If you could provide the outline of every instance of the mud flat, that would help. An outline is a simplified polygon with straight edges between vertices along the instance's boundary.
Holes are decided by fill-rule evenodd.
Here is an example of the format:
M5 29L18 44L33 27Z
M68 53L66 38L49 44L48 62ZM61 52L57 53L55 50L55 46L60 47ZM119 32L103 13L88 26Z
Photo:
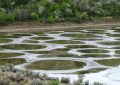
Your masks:
M16 33L15 31L11 32L6 31L8 32L5 33L1 31L0 35L0 39L4 41L0 41L0 65L2 65L6 63L11 63L15 65L15 68L24 70L29 69L34 72L40 73L42 74L46 74L51 77L56 77L60 78L62 77L66 77L70 78L70 81L74 82L73 79L76 80L80 78L79 76L81 75L86 77L86 81L87 79L91 78L93 72L95 75L99 74L104 77L104 71L106 76L106 74L111 68L111 70L114 68L119 69L120 61L119 63L120 55L119 51L120 47L119 40L120 38L119 33L120 27L115 25L110 27L108 25L107 29L103 29L104 25L100 25L96 27L91 26L89 26L94 28L90 29L86 28L87 29L77 27L77 29L67 30L68 29L62 30L47 31L41 32L43 31L33 32L28 32L28 31L25 33L21 32L21 31ZM109 79L110 77L111 81L108 85L117 85L114 80L116 80L116 74L112 71L110 71L112 75L108 75L110 76L105 78ZM106 79L102 77L99 77L103 79L99 83L106 81ZM12 29L18 31L23 29ZM92 76L96 79L97 76ZM119 83L120 83L119 81L115 81ZM119 70L116 72L119 73Z

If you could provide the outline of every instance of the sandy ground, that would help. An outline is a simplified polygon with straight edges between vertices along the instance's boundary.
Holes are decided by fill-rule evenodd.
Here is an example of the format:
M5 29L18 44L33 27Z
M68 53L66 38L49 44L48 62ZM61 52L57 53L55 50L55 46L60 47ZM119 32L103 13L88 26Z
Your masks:
M97 27L104 28L109 28L115 26L120 26L120 21L114 22L116 21L110 22L106 22L102 21L104 22L96 22L98 23L94 22L88 23L90 22L86 23L79 23L81 24L75 23L65 22L63 23L49 24L37 23L39 22L35 23L37 22L19 22L11 24L4 26L0 26L0 32L36 32L40 31L38 32L42 31L44 32L45 31L50 31L63 30L67 30L71 29L70 30L74 29L78 29L82 28L80 29L89 28L97 28L95 27L99 28Z

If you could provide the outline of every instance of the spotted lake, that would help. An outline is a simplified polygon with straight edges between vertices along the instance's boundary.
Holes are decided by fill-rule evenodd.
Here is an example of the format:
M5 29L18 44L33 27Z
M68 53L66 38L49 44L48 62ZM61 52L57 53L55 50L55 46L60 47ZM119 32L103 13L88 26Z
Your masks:
M71 81L72 82L76 80L81 76L78 75L83 75L85 81L86 80L90 80L90 83L97 82L102 82L109 85L119 85L120 81L120 52L120 27L112 27L107 29L103 29L99 28L87 29L78 29L62 31L54 31L44 32L24 33L5 33L1 32L0 35L0 65L3 65L7 63L11 63L15 65L16 68L24 70L29 69L34 72L38 72L44 74L44 73L51 77L60 77L58 78L65 77L69 77Z

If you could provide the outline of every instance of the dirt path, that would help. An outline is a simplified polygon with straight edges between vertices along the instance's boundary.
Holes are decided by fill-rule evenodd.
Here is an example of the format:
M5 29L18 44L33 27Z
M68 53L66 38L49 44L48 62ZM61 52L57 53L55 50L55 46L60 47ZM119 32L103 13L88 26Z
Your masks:
M90 23L76 24L71 23L73 24L70 23L66 24L61 24L49 25L45 26L47 25L36 25L32 24L34 25L30 24L26 23L28 24L22 24L12 25L4 26L0 27L0 32L31 32L44 31L48 31L63 30L70 30L68 29L72 30L73 28L76 29L91 28L91 29L96 27L99 28L97 27L104 28L109 28L115 26L120 26L120 22L111 22L107 23Z

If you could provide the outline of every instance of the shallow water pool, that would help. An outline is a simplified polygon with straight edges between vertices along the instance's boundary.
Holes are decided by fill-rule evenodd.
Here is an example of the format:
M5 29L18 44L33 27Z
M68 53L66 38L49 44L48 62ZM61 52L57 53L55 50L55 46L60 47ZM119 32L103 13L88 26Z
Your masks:
M120 55L119 51L120 47L120 38L119 34L120 27L112 27L114 28L106 29L99 29L101 28L95 29L80 29L68 31L69 30L63 31L55 31L47 32L41 33L43 32L29 33L1 33L0 40L0 60L4 63L0 63L0 65L2 65L6 63L9 63L8 59L12 60L10 63L15 64L15 67L19 69L25 70L29 68L31 71L36 72L48 74L48 76L53 77L60 77L58 78L65 77L69 77L71 81L72 82L78 79L79 79L79 75L85 75L85 80L91 80L92 78L96 78L90 83L97 82L104 83L104 81L108 80L106 81L111 81L111 83L109 82L108 85L117 85L116 82L120 83L120 82L117 78L119 77L120 70L117 70L120 69L119 64L120 66ZM113 69L117 69L115 74ZM100 79L101 77L101 81L97 81ZM109 76L107 74L110 72ZM19 63L14 63L16 62L20 62ZM4 59L4 61L1 60Z

